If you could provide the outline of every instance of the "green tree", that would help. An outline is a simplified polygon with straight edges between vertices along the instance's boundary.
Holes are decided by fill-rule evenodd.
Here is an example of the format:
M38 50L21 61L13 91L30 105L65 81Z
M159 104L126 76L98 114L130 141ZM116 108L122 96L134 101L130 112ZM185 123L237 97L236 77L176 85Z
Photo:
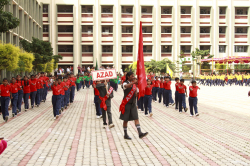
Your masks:
M210 50L199 50L197 47L194 52L193 50L191 54L192 56L192 58L198 58L198 56L201 56L201 59L209 58L207 59L214 57L214 55L210 55ZM201 66L201 69L204 65L204 67L207 66L205 67L209 66L208 62L203 62ZM198 62L197 64L199 64Z
M59 62L59 59L62 59L62 56L60 55L53 55L53 49L50 42L46 42L44 41L33 37L32 39L32 43L27 42L26 40L22 40L20 41L22 45L22 46L26 52L31 52L34 54L35 58L34 62L33 60L34 69L37 71L44 71L45 69L44 64L51 62L52 58L53 60L54 58L55 64Z
M12 13L4 11L3 10L5 5L9 5L10 4L10 0L0 0L0 33L2 33L3 31L3 33L7 32L11 29L12 29L16 28L19 24L20 22L18 18L14 17ZM12 3L12 0L11 1Z
M22 52L24 53L20 53L19 58L19 63L21 63L21 65L24 64L24 71L29 72L31 72L33 68L34 55L32 53ZM20 65L19 66L20 68Z
M0 42L0 70L4 70L5 69L9 71L11 71L15 70L18 66L18 62L20 51L19 47L17 47L11 44L1 44Z

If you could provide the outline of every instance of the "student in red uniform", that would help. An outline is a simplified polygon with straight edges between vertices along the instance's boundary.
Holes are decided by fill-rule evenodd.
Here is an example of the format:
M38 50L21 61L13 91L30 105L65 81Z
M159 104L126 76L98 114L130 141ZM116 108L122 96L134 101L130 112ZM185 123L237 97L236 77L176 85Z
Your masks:
M179 94L179 111L181 114L182 110L182 105L185 111L186 113L187 111L185 99L185 93L187 98L187 94L186 87L184 84L184 79L181 79L180 82L179 86L178 84Z
M43 97L43 99L42 99L44 103L46 100L46 99L48 91L48 83L49 79L46 75L46 73L44 73L44 78L43 76L44 84Z
M175 101L176 107L175 105L175 110L179 110L178 109L179 104L178 106L179 100L179 90L178 85L179 87L180 82L179 78L175 78L175 83L176 81L175 86L175 90L176 88L175 95Z
M69 80L71 81L71 85L70 98L70 103L73 103L75 94L75 89L76 83L75 85L76 79L73 74L71 74Z
M138 110L142 112L143 114L144 112L144 101L145 91L141 94L143 95L139 97L141 98L138 100ZM139 95L139 89L137 86L137 98Z
M199 114L197 108L197 101L198 103L197 94L197 90L200 89L197 85L196 87L196 81L192 81L192 86L189 87L189 93L190 91L189 96L189 101L190 111L190 115L191 117L194 116L193 112L193 108L195 111L195 116L199 116Z
M26 112L29 108L29 103L30 89L30 85L28 79L28 77L26 76L24 76L24 85L23 89L24 95L24 104L25 110Z
M3 119L4 119L6 123L8 120L9 115L8 108L10 100L11 97L12 99L12 95L10 91L11 91L11 87L12 86L8 85L8 81L7 78L4 78L2 83L4 84L0 85L1 95L1 107Z
M152 90L152 101L154 102L155 101L154 98L155 86L155 82L154 78L151 78L153 79L147 78L151 80Z
M52 100L53 109L54 119L58 119L59 115L59 111L61 107L61 89L62 89L60 85L58 83L58 79L56 79L53 83L51 88L52 88L53 93Z
M16 80L13 76L12 79L12 83L10 84L11 88L11 92L12 96L11 100L12 106L12 115L14 118L17 114L17 107L18 95L18 91L19 85L20 84L16 83Z
M70 91L69 90L70 86L70 82L68 82L68 77L66 76L62 78L64 79L63 80L65 84L64 89L65 93L64 100L64 109L67 109L67 103L68 105Z
M18 96L17 107L18 111L16 112L20 113L21 112L21 108L23 96L23 79L22 81L20 75L17 75L16 79L16 83L20 84L19 85L18 92Z
M65 94L64 87L65 89L65 84L66 83L62 82L62 78L60 76L58 79L58 83L61 87L61 106L59 110L59 115L63 112L64 108L64 100Z
M44 87L45 83L44 72L41 72L41 74L39 78L41 82L42 85L40 91L40 102L43 102L43 99L44 89L45 91Z
M36 75L36 79L37 83L36 82L37 90L35 101L36 106L39 107L40 103L40 96L42 85L41 80L40 80L38 75Z
M99 94L100 96L98 89L96 87L96 81L94 81L92 87L93 85L94 91L94 95L95 95L94 99L94 103L96 108L96 115L97 119L101 118L102 117L102 113L99 102L98 103L99 99Z
M164 79L162 76L160 79L160 86L158 95L159 101L160 104L163 97L164 93ZM163 98L163 103L164 103L164 99Z
M164 92L165 98L165 102L164 103L167 108L169 107L169 98L170 94L171 90L170 92L171 88L171 82L169 77L165 77L164 88L165 89Z
M150 79L147 80L147 85L145 89L144 103L145 109L145 116L148 116L148 111L146 110L149 110L150 117L152 117L153 113L152 112L152 105L151 107L152 99L152 89L154 85L152 85L152 83Z
M67 108L69 105L70 101L70 97L71 85L71 81L69 79L70 75L68 73L67 78L67 83L69 86L68 92L66 93L68 93L67 100Z
M37 80L36 80L34 75L31 75L31 79L29 80L30 88L30 92L31 106L33 109L35 102L35 100L37 92Z
M160 81L158 77L159 76L156 76L156 80L154 82L154 89L153 93L154 91L153 95L153 99L156 103L157 101L157 94L159 93L160 85Z

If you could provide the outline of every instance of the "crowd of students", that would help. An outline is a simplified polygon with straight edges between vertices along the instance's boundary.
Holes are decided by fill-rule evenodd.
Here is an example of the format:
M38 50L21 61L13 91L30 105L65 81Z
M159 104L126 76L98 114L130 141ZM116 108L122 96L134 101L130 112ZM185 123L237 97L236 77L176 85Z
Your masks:
M76 78L71 74L65 75L64 77L60 76L54 79L47 77L45 73L42 72L35 75L31 75L29 78L25 76L21 79L20 75L13 77L9 82L7 78L3 79L2 85L0 85L1 103L1 110L3 118L7 123L9 117L9 113L8 109L11 102L12 114L13 118L23 110L21 106L24 102L24 110L26 111L30 108L38 107L41 103L46 101L47 94L49 89L51 89L53 93L52 100L54 119L57 119L63 110L69 106L69 103L73 103L74 99L75 91L75 84ZM30 98L30 103L28 102Z
M248 73L243 73L239 72L234 74L233 73L227 74L224 73L220 74L214 74L200 75L200 79L198 83L198 84L208 86L222 86L224 87L226 85L235 85L244 86L245 83L245 86L249 86L250 84L250 74Z

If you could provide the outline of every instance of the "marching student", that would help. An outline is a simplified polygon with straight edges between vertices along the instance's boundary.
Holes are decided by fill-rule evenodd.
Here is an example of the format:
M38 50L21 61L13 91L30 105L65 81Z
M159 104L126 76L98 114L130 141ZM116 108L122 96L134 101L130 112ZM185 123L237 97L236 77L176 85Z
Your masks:
M1 96L1 108L3 119L6 123L8 121L9 115L8 108L10 100L12 97L11 91L11 87L12 86L8 85L8 81L7 78L4 78L2 84L1 86L0 84Z
M30 85L28 79L28 77L26 76L24 76L24 85L23 89L24 95L24 104L25 110L26 112L29 108L29 103L30 89Z
M147 85L145 89L145 94L143 102L144 102L145 110L145 116L148 116L148 109L149 111L150 116L151 118L153 114L152 111L152 104L151 106L152 100L152 89L154 85L152 83L150 79L147 79Z
M64 78L63 76L63 81L65 84L64 89L65 93L64 100L64 109L67 109L67 105L69 102L70 87L70 81L69 83L68 78L66 75Z
M35 99L35 104L38 108L39 107L41 99L40 98L41 94L40 96L42 86L41 79L40 80L38 75L34 76L36 77L36 82L37 80L36 85L37 91Z
M161 102L162 97L163 99L164 91L164 80L162 76L160 79L160 86L158 95L159 101L160 104ZM164 99L163 100L164 102Z
M52 88L53 95L52 98L53 111L54 119L58 119L59 117L59 111L61 107L61 92L62 88L61 87L58 83L58 79L56 79L53 83L51 88Z
M136 95L137 99L137 103L139 112L140 110L143 114L144 112L144 102L145 90L142 94L142 97L141 95L138 101L138 95L139 97L138 93L139 95L139 88L137 87L137 96ZM136 84L136 86L139 86L137 84ZM137 79L136 80L137 82Z
M127 72L124 72L124 76L121 77L122 84L121 85L122 90L123 88L123 84L126 80L126 78Z
M45 89L44 88L45 81L44 74L42 71L41 74L39 78L41 82L40 96L40 102L43 102L43 97Z
M223 74L222 73L219 79L220 79L220 85L224 87L225 81L225 75Z
M136 85L134 85L138 82L133 82L134 78L134 76L133 72L128 72L126 75L126 79L123 84L124 96L122 103L121 103L119 111L121 112L120 117L121 120L123 120L124 138L125 139L131 140L127 133L127 127L128 121L135 121L135 125L138 131L139 137L140 138L141 138L145 137L148 133L149 132L143 133L142 133L138 117L138 114L136 106Z
M89 83L90 77L87 75L90 73L86 72L84 77L83 77L85 81L86 87L87 88L89 88Z
M107 126L106 117L108 115L109 128L113 128L114 126L112 119L111 106L111 98L113 98L113 89L111 92L110 87L110 83L107 83L107 81L102 82L98 80L96 83L97 83L96 87L99 92L99 101L100 107L102 111L103 125L104 125L103 128L106 128ZM107 115L106 114L107 111Z
M45 102L46 101L46 97L48 92L48 87L47 87L49 79L46 75L47 74L43 72L43 78L42 76L43 84L43 88L42 101Z
M70 80L69 79L70 75L68 73L67 77L67 81L66 82L69 87L68 91L67 94L68 92L67 103L67 108L69 105L70 101L71 87L72 85Z
M38 80L36 80L34 75L31 75L31 79L29 80L30 88L30 95L31 103L31 107L34 108L35 100L37 92L37 83L36 85L37 81Z
M179 87L180 82L179 78L175 78L175 83L176 81L175 86L175 90L176 88L175 95L175 101L176 107L175 105L175 110L178 110L179 102L179 90L178 85Z
M164 103L167 108L169 107L169 103L170 99L169 101L171 86L171 82L169 77L165 77L164 87L165 91L164 89L165 98L165 102Z
M20 75L17 75L16 78L16 83L18 83L19 84L18 93L17 110L18 109L17 113L20 113L21 112L21 108L23 96L23 79L22 81Z
M61 87L61 92L60 99L61 97L60 101L61 99L61 105L59 110L59 114L60 116L62 112L63 112L65 104L64 106L64 102L65 94L64 87L65 89L65 83L63 82L61 77L59 77L58 80L58 85L62 86Z
M95 94L94 101L94 102L96 110L96 115L97 119L101 118L102 117L102 113L99 102L99 96L100 94L97 88L96 87L96 83L97 85L96 81L94 81L92 87L93 85L94 91L94 96Z
M70 78L69 79L71 83L71 87L70 90L71 88L70 95L70 103L73 103L75 94L75 86L76 84L75 83L76 79L73 74L70 74Z
M154 80L154 87L153 85L154 90L153 93L154 91L153 96L153 101L157 102L157 94L159 93L160 85L160 80L158 80L158 76L155 77L156 80Z
M17 114L17 106L18 96L18 92L19 84L15 82L17 81L16 80L13 76L12 78L12 83L10 85L11 87L11 91L10 91L12 95L11 101L12 105L12 115L14 118Z
M76 84L77 90L78 92L81 88L80 83L81 85L81 79L82 81L81 76L80 78L78 74L77 77Z
M184 84L184 79L181 79L180 82L179 86L178 84L179 94L179 113L182 113L182 105L183 107L185 112L187 112L188 108L187 110L185 99L185 93L187 98L187 93L186 86Z
M196 87L196 81L192 81L192 86L189 87L189 101L190 111L190 115L191 117L194 116L193 111L194 108L195 114L195 116L199 116L199 114L197 108L197 101L198 103L197 94L197 90L200 89L197 85Z

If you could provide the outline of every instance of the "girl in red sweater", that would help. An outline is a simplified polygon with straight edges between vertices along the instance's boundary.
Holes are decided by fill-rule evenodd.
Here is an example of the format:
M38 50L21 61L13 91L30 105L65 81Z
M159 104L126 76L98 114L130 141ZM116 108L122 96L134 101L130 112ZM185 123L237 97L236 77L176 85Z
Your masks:
M152 89L154 85L152 85L152 83L150 79L147 80L147 85L144 92L145 92L144 101L145 112L145 116L148 116L148 111L146 110L149 110L150 117L152 117L153 113L152 112L152 105L151 107L152 99Z

